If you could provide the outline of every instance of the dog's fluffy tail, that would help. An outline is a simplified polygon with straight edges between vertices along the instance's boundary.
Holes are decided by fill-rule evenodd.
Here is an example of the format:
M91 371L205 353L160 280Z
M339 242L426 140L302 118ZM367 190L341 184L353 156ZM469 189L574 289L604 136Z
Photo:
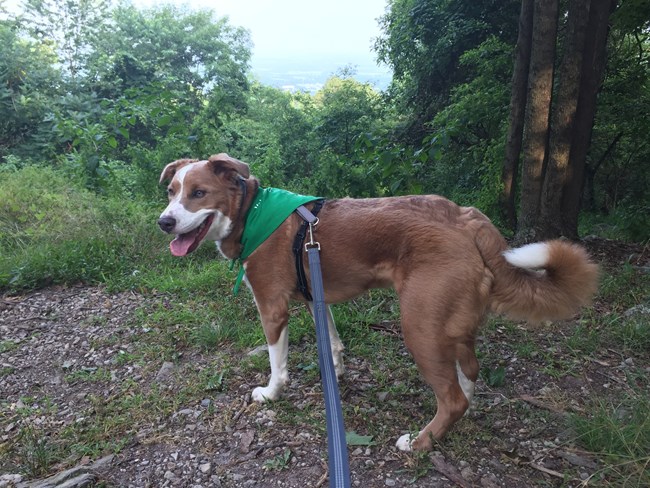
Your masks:
M490 302L490 307L493 312L503 314L513 319L523 319L533 322L566 319L574 315L581 307L590 303L598 284L598 266L591 262L583 247L565 241L555 240L527 245L514 249L506 250L505 240L492 229L482 228L477 237L477 244L487 266L494 276Z

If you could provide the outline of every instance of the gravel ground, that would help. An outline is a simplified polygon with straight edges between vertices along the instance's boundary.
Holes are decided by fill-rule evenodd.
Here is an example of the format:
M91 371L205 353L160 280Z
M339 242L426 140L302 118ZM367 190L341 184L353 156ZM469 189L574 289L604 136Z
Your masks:
M350 427L362 435L371 426L377 434L374 444L349 447L353 487L411 486L424 487L477 486L481 487L580 486L586 479L596 483L603 462L576 447L564 418L572 412L584 412L594 394L615 397L630 388L630 373L648 375L648 357L629 356L607 348L575 362L575 373L558 377L545 373L548 350L562 359L562 350L552 350L552 336L567 336L576 323L566 322L532 332L538 351L525 358L513 352L511 340L517 340L507 328L497 327L479 340L482 354L500 358L509 381L501 387L491 387L480 380L473 408L435 452L423 455L401 453L393 446L397 437L432 416L432 396L422 384L422 392L396 398L373 383L370 366L363 358L346 357L346 375L341 385L346 415L352 418ZM0 486L25 485L30 478L21 464L20 443L26 426L51 439L73 426L91 428L102 408L137 392L161 391L163 396L173 397L197 371L206 371L214 366L215 356L189 347L172 362L159 358L146 364L119 359L132 353L136 340L151 332L142 328L136 312L170 297L132 293L108 293L103 287L54 287L21 295L0 297L0 476ZM326 445L319 384L314 372L294 371L286 399L264 407L250 402L250 389L265 381L267 373L236 367L246 353L266 355L265 350L243 351L225 347L216 354L218 361L232 361L231 378L224 391L182 396L170 411L145 404L146 416L134 416L108 463L96 471L96 486L145 487L327 487ZM112 452L106 449L55 460L48 468L49 475L77 465L85 465ZM313 344L296 344L291 354L314 353ZM386 333L400 335L396 324L387 324ZM627 248L614 259L626 259Z

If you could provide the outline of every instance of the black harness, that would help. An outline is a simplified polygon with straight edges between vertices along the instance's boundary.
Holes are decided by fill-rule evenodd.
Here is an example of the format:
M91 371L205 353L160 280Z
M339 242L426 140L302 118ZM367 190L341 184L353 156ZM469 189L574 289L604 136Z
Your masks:
M313 299L309 289L303 262L303 246L308 228L310 223L301 216L302 222L298 231L295 237L292 249L295 259L295 263L297 278L297 288L303 295L307 301L311 302ZM321 209L324 203L323 199L316 200L311 211L311 213L315 218Z

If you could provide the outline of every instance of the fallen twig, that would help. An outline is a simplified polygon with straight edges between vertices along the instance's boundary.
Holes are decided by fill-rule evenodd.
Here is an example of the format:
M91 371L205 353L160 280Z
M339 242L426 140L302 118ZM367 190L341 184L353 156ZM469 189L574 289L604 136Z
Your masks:
M519 399L531 404L539 408L545 409L551 411L560 415L565 416L569 414L564 410L556 407L552 405L546 403L536 398L529 395L524 395L519 396Z
M247 394L243 397L242 404L239 409L235 414L232 419L232 422L235 423L237 422L239 418L247 408L250 400L250 394Z
M437 471L462 488L470 488L470 485L466 481L455 468L447 463L442 456L432 456L431 460L434 466Z
M540 465L533 463L528 463L530 464L528 465L537 470L555 477L563 479L566 477L563 474Z

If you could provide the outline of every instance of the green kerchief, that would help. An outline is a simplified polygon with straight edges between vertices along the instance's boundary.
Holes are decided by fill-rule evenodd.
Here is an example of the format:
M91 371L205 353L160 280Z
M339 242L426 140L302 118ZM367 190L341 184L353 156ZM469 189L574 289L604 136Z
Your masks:
M295 209L304 204L318 199L321 197L308 196L292 193L278 188L259 188L245 219L245 225L241 240L242 248L240 256L231 262L231 270L238 261L240 268L234 287L234 295L238 293L245 271L242 263L247 258L278 228Z

